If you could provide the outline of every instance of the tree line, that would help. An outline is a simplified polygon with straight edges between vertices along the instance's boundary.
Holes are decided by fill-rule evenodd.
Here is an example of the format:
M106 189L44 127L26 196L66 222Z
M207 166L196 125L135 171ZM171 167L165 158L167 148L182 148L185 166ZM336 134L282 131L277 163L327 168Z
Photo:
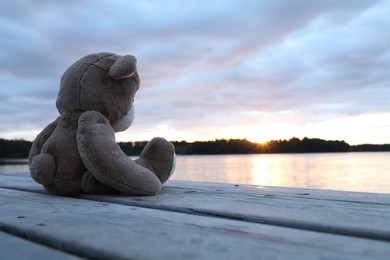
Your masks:
M174 144L177 154L181 155L202 154L208 155L213 154L243 154L266 153L311 153L334 152L358 152L381 151L390 151L390 144L377 145L369 144L356 145L352 146L344 141L332 140L325 140L317 138L306 138L300 139L294 138L282 140L273 140L262 144L251 142L245 139L219 139L212 141L199 141L195 142L177 141L171 142ZM0 139L0 158L27 158L32 144L32 142L23 140L10 140ZM147 142L144 141L140 142L120 142L118 144L125 154L132 156L138 156L142 151Z
M27 141L23 140L10 140L0 139L0 158L28 158L28 155L32 145L32 142Z

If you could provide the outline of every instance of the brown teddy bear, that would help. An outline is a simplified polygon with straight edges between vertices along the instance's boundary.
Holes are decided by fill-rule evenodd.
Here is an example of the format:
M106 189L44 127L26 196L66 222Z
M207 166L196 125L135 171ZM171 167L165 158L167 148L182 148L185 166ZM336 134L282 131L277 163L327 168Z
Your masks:
M122 131L128 128L133 121L134 113L133 103L136 92L139 88L140 82L136 67L136 58L130 55L120 56L113 53L96 53L82 58L67 69L62 77L56 105L61 116L46 127L37 137L32 146L29 157L29 167L32 178L43 186L49 192L60 195L74 196L84 192L92 194L122 193L130 195L153 195L159 192L163 183L171 176L175 167L175 158L174 145L162 138L153 138L146 146L137 160L132 160L124 154L115 141L114 132Z

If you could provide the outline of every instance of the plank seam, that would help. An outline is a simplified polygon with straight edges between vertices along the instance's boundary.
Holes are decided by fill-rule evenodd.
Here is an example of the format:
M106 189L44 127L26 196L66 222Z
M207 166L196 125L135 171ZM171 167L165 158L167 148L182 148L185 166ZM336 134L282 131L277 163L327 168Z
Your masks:
M63 241L59 239L55 239L50 236L39 234L39 235L29 231L30 230L24 230L17 227L8 225L4 223L0 222L0 231L1 231L10 235L18 237L37 244L41 245L75 256L83 258L100 260L101 259L130 259L128 258L124 258L123 256L112 253L108 253L104 251L93 248L88 248L82 247L76 243L68 241Z

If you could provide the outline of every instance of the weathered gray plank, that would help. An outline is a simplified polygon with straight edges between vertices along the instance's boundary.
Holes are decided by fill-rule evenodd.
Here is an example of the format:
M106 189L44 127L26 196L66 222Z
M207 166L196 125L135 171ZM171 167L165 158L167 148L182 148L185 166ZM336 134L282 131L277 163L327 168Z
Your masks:
M221 192L222 191L227 191L232 194L236 193L243 194L255 194L267 196L289 197L322 200L329 200L360 203L364 203L383 204L390 205L390 194L373 193L359 192L345 191L327 190L304 188L277 187L271 186L250 185L238 184L240 185L233 184L206 182L184 181L170 180L164 186L168 187L186 189L190 192L196 189ZM42 191L42 187L32 180L28 173L10 173L8 174L4 173L0 175L0 183L1 187L9 187L22 188L28 185L29 189L34 189L38 191Z
M241 184L237 185L233 184L202 182L178 181L169 181L168 186L192 189L196 188L221 191L227 190L230 192L243 194L259 194L267 196L272 196L272 195L301 198L321 200L331 200L338 201L364 203L385 204L390 205L390 194L360 192L344 191L303 188L278 187L254 185L245 185ZM241 187L238 189L232 189L232 187Z
M108 196L96 196L84 195L79 197L86 199L133 206L137 206L171 211L222 217L253 222L331 233L390 241L390 204L386 203L390 200L390 195L384 194L356 193L329 191L329 196L326 191L321 191L306 189L298 189L263 187L257 188L256 186L244 185L237 186L229 184L203 183L170 181L159 196L143 197ZM11 178L7 183L13 187L17 186L26 190L39 190L39 186L25 180L19 182ZM375 200L377 194L379 200ZM13 182L12 186L9 182Z
M99 196L82 195L82 198L107 202L181 212L228 218L266 224L309 230L390 241L390 205L385 204L365 203L356 202L354 203L341 201L318 199L308 199L305 194L300 198L274 194L270 195L260 193L232 192L236 187L224 190L213 191L206 188L198 189L179 188L170 186L163 190L159 196L149 197Z
M33 191L39 192L43 190L42 186L37 183L32 179L28 173L22 174L7 174L4 173L0 174L0 187L3 188L8 188L23 189L23 187Z
M81 259L81 258L67 254L63 252L55 250L39 244L33 243L29 241L1 232L0 233L0 259L14 260L29 259L51 260L56 259L60 260L65 259L71 260L72 259Z
M380 241L334 235L232 220L186 214L71 198L7 189L0 189L0 229L53 247L85 257L98 259L103 258L170 259L284 259L288 258L307 259L365 259L369 258L386 259L390 253L389 243Z

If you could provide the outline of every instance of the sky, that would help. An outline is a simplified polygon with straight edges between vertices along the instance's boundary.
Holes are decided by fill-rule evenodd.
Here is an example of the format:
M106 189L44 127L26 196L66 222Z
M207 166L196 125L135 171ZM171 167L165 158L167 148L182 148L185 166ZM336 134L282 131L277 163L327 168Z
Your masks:
M2 0L0 4L0 138L33 140L42 129L59 116L55 103L62 74L75 61L88 54L98 52L113 52L121 55L130 54L137 57L141 85L135 99L135 120L130 129L116 135L117 141L127 142L149 140L155 136L161 136L172 141L197 141L236 138L259 142L297 137L320 138L330 140L344 140L350 144L371 143L375 144L390 143L390 18L390 1L290 0L269 1L255 0L142 1L96 0L87 1L23 0Z

